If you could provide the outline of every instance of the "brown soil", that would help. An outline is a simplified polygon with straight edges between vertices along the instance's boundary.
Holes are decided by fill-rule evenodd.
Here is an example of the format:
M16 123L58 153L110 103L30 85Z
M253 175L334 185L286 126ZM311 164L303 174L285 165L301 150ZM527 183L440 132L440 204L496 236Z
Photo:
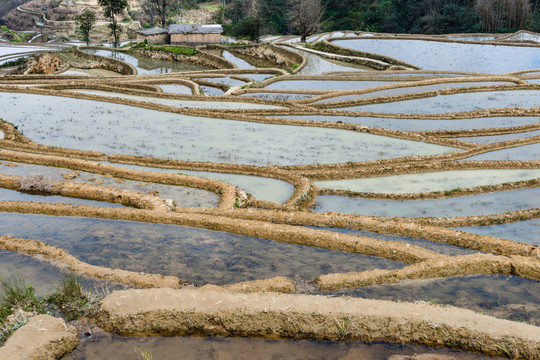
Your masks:
M485 354L504 356L510 354L516 358L533 359L540 350L540 331L534 326L499 319L452 307L370 300L301 295L289 295L273 293L233 294L213 286L206 286L198 289L158 289L118 291L105 298L101 304L101 311L98 317L98 324L105 329L127 336L165 335L170 336L191 335L216 336L245 336L271 338L358 339L369 341L410 342L433 346L448 346L463 349L474 349Z
M49 315L38 315L30 319L28 323L16 331L6 342L4 346L0 347L0 358L13 360L36 359L58 359L74 350L79 345L79 338L77 329L73 325L68 325L61 319L55 318Z

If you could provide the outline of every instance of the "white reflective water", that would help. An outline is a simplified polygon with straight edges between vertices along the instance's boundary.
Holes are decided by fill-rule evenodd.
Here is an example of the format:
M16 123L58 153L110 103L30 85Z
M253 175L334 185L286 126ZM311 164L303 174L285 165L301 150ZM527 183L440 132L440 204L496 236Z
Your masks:
M453 43L422 40L390 39L352 39L348 40L335 40L334 44L352 49L389 56L412 64L427 70L466 71L500 74L521 70L540 68L540 60L537 47L529 47L498 45Z
M446 191L458 188L470 188L487 185L492 185L540 178L540 169L490 169L486 170L456 170L425 173L397 175L392 176L368 178L339 180L317 181L315 183L319 188L340 189L357 192L368 192L397 194L431 192L438 191Z
M540 246L540 219L534 219L532 220L522 221L511 223L500 224L496 225L482 226L465 227L455 228L458 230L483 235L506 239L538 246Z

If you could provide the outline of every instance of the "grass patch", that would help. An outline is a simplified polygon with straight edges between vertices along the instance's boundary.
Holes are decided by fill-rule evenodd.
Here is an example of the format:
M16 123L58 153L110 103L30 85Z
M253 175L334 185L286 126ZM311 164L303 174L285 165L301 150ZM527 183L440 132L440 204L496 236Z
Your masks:
M208 5L204 6L204 9L208 11L219 11L221 8L221 4L215 4L211 5Z
M192 56L198 54L199 51L194 47L171 46L150 46L146 48L150 49L148 50L155 50L167 52L181 55Z
M87 315L94 311L96 299L88 293L82 289L80 282L73 273L71 276L63 280L61 284L52 295L45 299L46 302L57 307L67 320L71 321Z
M40 300L37 299L34 288L25 282L21 274L17 270L13 269L8 276L0 276L0 346L4 344L8 337L16 330L27 322L27 318L18 310L40 314L45 312L45 308Z
M17 59L8 61L4 62L6 63L0 64L0 68L5 68L18 66L22 65L26 62L26 58L22 57Z

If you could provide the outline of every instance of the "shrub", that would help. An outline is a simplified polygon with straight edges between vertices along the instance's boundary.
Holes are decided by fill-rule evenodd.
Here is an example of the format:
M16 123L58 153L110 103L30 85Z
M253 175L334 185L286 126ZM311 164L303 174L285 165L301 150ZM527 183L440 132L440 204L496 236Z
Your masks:
M61 285L57 288L55 292L46 299L46 302L55 305L66 318L69 321L77 319L91 312L94 302L91 296L83 290L81 285L76 276L73 273L71 276L63 280Z

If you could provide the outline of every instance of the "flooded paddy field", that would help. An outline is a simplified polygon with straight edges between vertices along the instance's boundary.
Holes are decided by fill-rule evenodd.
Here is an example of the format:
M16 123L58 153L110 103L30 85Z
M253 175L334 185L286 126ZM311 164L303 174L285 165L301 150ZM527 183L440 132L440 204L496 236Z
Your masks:
M416 193L421 193L452 190L458 188L469 188L535 179L540 178L540 169L522 170L497 169L489 170L460 170L401 175L358 179L334 180L315 182L318 187L334 189L341 189L356 192L366 192L395 194Z
M263 165L271 164L284 165L319 163L338 163L344 161L360 161L416 155L430 155L453 152L458 149L443 146L336 129L311 128L307 132L305 127L276 125L197 117L156 111L109 103L99 103L80 99L42 96L30 94L12 94L0 93L1 105L4 120L20 127L24 134L36 142L73 149L94 150L109 154L117 153L170 159ZM20 106L15 107L9 105L16 101ZM57 106L51 106L49 101L55 101ZM146 121L152 119L151 124Z
M448 256L454 256L478 253L478 251L442 243L435 242L427 240L402 236L382 234L369 231L343 228L312 227L314 228L345 234L349 234L368 237L388 241L397 241L412 245L417 246L436 252L436 253Z
M472 233L516 241L522 242L540 247L540 239L539 235L540 219L532 219L534 220L529 220L503 224L491 225L484 226L464 227L458 228L459 230Z
M385 113L429 114L439 114L464 111L470 111L494 108L521 108L528 109L538 105L538 98L540 94L540 90L510 90L506 91L490 91L458 94L446 95L440 95L433 97L380 104L346 107L340 110L363 111Z
M257 199L281 203L285 202L293 193L294 189L294 185L281 180L265 177L226 173L221 173L205 171L196 171L180 169L175 169L155 168L143 166L139 166L120 164L113 164L117 166L145 171L172 173L178 173L200 177L214 179L223 181L251 194Z
M515 190L448 198L416 200L391 200L356 198L334 195L318 195L315 212L337 211L356 214L389 217L445 217L474 216L504 213L521 210L540 208L540 188Z
M99 358L112 356L116 359L134 359L143 352L152 354L154 359L175 359L181 352L183 359L217 358L222 359L250 359L256 354L265 354L257 358L274 359L351 359L360 357L364 359L384 359L393 355L398 356L412 355L422 353L436 354L440 356L458 356L462 359L469 360L496 359L471 353L453 351L449 349L424 347L406 344L378 343L372 343L368 344L356 341L339 342L325 341L295 340L272 340L241 338L211 337L153 337L149 338L121 337L101 331L93 334L93 338L81 339L81 345L71 354L62 359L69 360L77 360Z
M493 151L471 157L465 160L540 160L540 143L527 144L529 145L518 146L500 150Z
M375 91L364 94L356 94L333 97L316 101L313 103L323 103L344 101L375 97L400 95L414 93L432 91L438 91L444 89L487 86L504 85L511 85L514 83L508 82L460 82L458 83L447 83L431 85L417 86L401 87L392 89Z
M275 117L287 119L299 119L311 121L316 121L341 122L402 131L429 131L452 130L487 129L492 128L515 127L527 125L536 124L540 122L540 117L530 117L525 116L521 117L512 116L504 117L475 118L459 119L439 119L435 120L431 119L406 119L394 118L360 117L337 115L294 115L284 116L280 115Z
M536 55L538 48L534 47L527 47L503 45L471 44L452 42L442 42L423 40L389 39L369 39L362 39L334 40L333 44L347 48L389 56L415 65L427 70L449 70L499 74L522 70L540 68L540 60Z
M0 165L0 173L6 175L12 175L26 177L32 175L42 175L57 181L65 181L69 179L73 182L80 182L104 186L133 191L145 194L150 193L156 194L163 199L173 199L178 207L209 207L216 206L219 200L219 196L211 192L200 189L139 181L128 180L81 171L73 171L68 169L55 167L18 163L4 163ZM45 202L63 202L55 196L46 196ZM77 204L84 204L91 205L92 201L88 202L84 201ZM103 203L101 206L112 206L116 204ZM66 202L75 204L78 199L71 199L72 202ZM43 201L41 200L18 200L21 201Z
M375 257L283 243L258 238L200 229L168 225L94 219L15 214L3 213L0 220L0 234L23 238L35 239L63 249L80 260L95 265L133 271L178 276L183 279L198 284L216 284L221 285L276 276L285 276L297 280L310 280L322 274L340 272L361 271L378 268L393 269L402 267L406 264ZM274 254L271 258L265 255L270 253Z
M421 68L390 66L382 72L332 60L336 54L315 53L279 43L301 45L297 36L266 38L289 65L242 55L232 47L202 49L224 68L217 70L100 49L93 52L136 66L138 75L87 72L81 77L76 67L63 75L4 76L0 80L0 173L4 184L0 194L0 276L16 267L43 297L55 289L70 270L80 275L85 290L106 289L95 313L87 313L85 323L73 322L82 344L64 344L65 359L139 358L149 353L153 359L184 358L353 358L382 359L437 358L482 359L491 356L536 359L540 342L539 181L539 112L534 75L539 67L536 46L497 45L484 35L464 34L438 41L441 37L396 37L390 40L376 33L334 32L310 36L311 42L335 39L334 45L390 56ZM45 175L61 190L49 195L19 192L18 177ZM94 193L62 198L60 191L71 187L103 192L114 198L144 199L139 202L117 201L125 206L100 201ZM296 75L291 63L304 66Z
M437 279L407 280L394 284L377 285L330 292L334 296L351 296L394 301L421 302L455 306L489 314L496 317L517 321L523 321L537 326L540 325L540 311L537 306L540 301L540 282L512 276L497 275L493 276L485 275L474 275Z
M146 57L138 56L121 52L102 49L84 49L83 51L88 53L110 58L121 60L130 64L136 68L139 75L158 74L177 72L208 70L208 67L190 63L178 62L153 59Z

